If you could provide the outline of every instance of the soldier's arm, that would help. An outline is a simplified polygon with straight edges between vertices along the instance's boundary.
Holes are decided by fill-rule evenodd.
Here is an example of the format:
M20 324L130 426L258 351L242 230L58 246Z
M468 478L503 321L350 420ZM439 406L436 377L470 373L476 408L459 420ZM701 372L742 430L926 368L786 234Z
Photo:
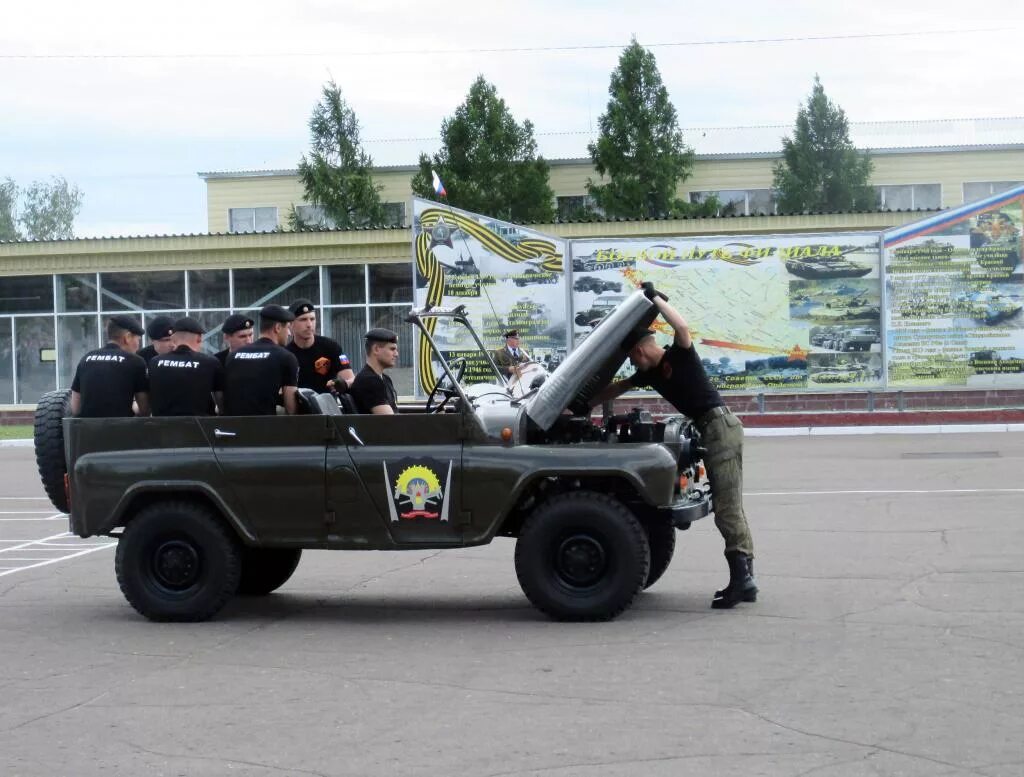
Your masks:
M224 415L224 396L223 391L213 391L212 394L216 408L216 412L220 415Z
M70 415L74 417L78 416L81 410L81 395L78 391L72 390L70 396L70 406L69 404Z
M611 383L596 395L590 402L590 406L593 407L604 402L612 400L632 389L633 385L629 378Z
M297 401L296 397L297 391L297 386L283 386L282 391L283 404L287 414L292 415L297 414Z
M147 392L137 392L135 395L135 402L137 406L137 416L142 417L150 416L151 412L149 397Z
M665 300L660 297L655 297L653 301L662 316L665 320L672 328L674 332L674 340L677 345L684 349L689 349L692 345L692 338L686 321L680 313Z
M394 415L394 412L390 405L386 404L381 405L377 405L371 408L371 414L388 415Z

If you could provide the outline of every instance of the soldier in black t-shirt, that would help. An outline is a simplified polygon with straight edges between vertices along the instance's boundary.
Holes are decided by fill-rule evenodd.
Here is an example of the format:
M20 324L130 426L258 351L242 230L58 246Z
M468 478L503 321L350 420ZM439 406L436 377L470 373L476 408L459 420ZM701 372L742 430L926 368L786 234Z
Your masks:
M649 285L645 284L645 292L674 331L674 342L666 348L658 347L652 330L642 329L632 331L623 342L631 362L638 370L629 378L613 383L595 397L593 404L610 400L634 388L651 386L678 410L692 419L700 432L703 446L708 452L704 460L712 490L716 525L725 540L725 554L730 570L730 582L725 588L714 593L712 608L730 608L742 601L755 602L758 590L753 577L753 544L742 501L742 458L743 428L741 423L724 404L718 392L711 383L697 354L685 318Z
M161 315L150 319L145 328L145 333L151 344L140 349L137 353L147 364L155 356L170 352L174 347L171 341L171 336L173 332L173 320L166 316Z
M296 413L296 392L298 361L284 346L288 339L289 325L294 318L288 310L276 305L268 305L260 311L260 338L250 345L244 346L229 355L227 359L224 392L224 411L226 415L275 415L279 394L287 414Z
M155 357L149 362L149 381L152 412L153 416L205 416L211 413L211 394L217 407L223 407L224 368L215 357L201 352L203 328L195 319L185 317L174 322L173 350L166 354Z
M399 355L396 333L388 329L376 328L365 333L366 366L356 375L349 392L359 412L369 414L398 414L397 397L391 378L383 371L396 365Z
M222 324L221 331L227 348L213 355L225 366L229 354L241 347L252 343L254 338L254 323L252 319L242 314L236 313L229 316Z
M298 387L311 389L318 393L323 393L336 390L340 393L346 392L355 377L348 357L336 341L330 338L316 334L317 316L315 306L309 300L299 299L288 308L295 318L292 324L292 339L287 347L297 358L299 365Z
M149 415L146 364L137 354L143 330L133 317L125 315L114 315L108 321L106 327L107 344L103 347L89 352L78 363L71 387L70 415L87 418L124 417L133 416L133 399L137 406L139 415Z

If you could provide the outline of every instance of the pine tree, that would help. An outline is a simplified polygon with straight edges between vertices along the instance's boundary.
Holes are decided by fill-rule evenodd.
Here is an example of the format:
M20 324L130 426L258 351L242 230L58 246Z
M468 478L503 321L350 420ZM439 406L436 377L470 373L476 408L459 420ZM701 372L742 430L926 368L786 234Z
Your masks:
M521 126L512 115L503 99L499 98L494 86L479 75L470 88L464 103L457 107L453 116L444 120L441 127L442 147L433 157L420 154L419 170L411 180L412 191L420 197L434 197L431 170L436 171L445 185L448 203L467 210L519 223L540 223L553 221L554 215L554 194L548 183L549 165L538 155L532 122L525 120Z
M715 198L700 204L685 203L677 197L677 186L691 176L694 159L693 151L684 143L677 119L676 111L663 84L654 55L635 40L620 54L618 65L611 75L607 108L599 119L600 134L597 141L587 146L601 180L608 179L607 184L588 180L587 189L597 206L606 216L639 219L696 214L713 214L719 205Z
M298 165L298 176L303 185L307 202L320 210L323 220L313 224L305 223L293 209L290 221L293 228L312 226L327 226L346 228L381 225L385 223L385 212L380 197L382 185L374 183L371 173L372 159L361 147L359 123L354 111L343 98L340 89L333 80L323 86L321 99L316 106L309 121L311 148L308 158L304 155Z
M857 150L849 138L848 123L845 112L828 98L818 76L815 76L814 86L805 106L799 109L792 138L783 138L783 160L774 167L774 193L780 212L865 210L877 208L877 196L868 183L874 165L868 154Z

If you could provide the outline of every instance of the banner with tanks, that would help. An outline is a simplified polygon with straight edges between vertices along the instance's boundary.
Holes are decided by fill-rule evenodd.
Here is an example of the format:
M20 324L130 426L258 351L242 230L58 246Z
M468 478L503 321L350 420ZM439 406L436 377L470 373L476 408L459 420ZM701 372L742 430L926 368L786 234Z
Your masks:
M564 263L565 241L510 223L416 198L413 202L414 299L417 306L465 306L468 319L486 345L494 351L504 346L503 334L510 329L518 330L522 346L533 360L540 362L550 371L556 368L567 352L567 304ZM494 382L495 375L464 327L445 320L429 319L426 327L447 359L466 358L465 379L470 382ZM441 372L424 337L417 345L416 364L418 392L429 393Z
M1012 388L1024 386L1024 274L1021 264L1024 211L1024 185L883 234L886 285L887 361L887 385L894 388L923 388L941 386Z
M687 238L572 240L573 339L576 344L589 334L594 323L639 284L647 280L666 293L688 320L698 352L713 383L721 390L747 391L876 388L882 384L879 248L879 235L864 232L804 235L728 236ZM672 330L659 319L657 337L666 344L671 341Z

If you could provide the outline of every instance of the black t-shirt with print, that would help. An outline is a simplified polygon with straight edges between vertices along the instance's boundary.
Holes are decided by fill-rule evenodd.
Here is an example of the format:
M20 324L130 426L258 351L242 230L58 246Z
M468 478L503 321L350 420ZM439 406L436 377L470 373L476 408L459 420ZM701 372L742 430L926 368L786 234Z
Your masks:
M148 388L146 364L139 356L126 352L114 343L109 343L103 347L89 352L82 358L77 366L71 389L81 395L80 418L133 417L132 403L136 393L146 392Z
M224 391L225 415L275 415L278 395L282 387L297 386L298 364L292 353L268 339L261 337L253 343L242 347L229 355L226 365Z
M327 382L336 378L338 372L343 369L350 369L351 365L348 358L344 353L339 343L330 338L316 335L312 344L307 348L302 348L293 341L286 347L297 359L299 367L298 387L309 388L318 393L328 392Z
M711 383L693 345L687 350L675 343L665 348L665 353L660 363L650 370L636 372L630 378L632 385L638 388L653 388L680 412L692 419L696 420L713 408L724 405L720 395Z
M368 414L372 412L372 408L381 405L389 405L396 414L398 412L397 395L390 377L385 374L378 374L367 364L356 376L350 389L349 393L360 413Z
M224 368L216 358L207 354L196 352L186 345L181 345L169 353L152 358L149 363L150 398L153 416L201 416L211 414L211 393L224 391Z

